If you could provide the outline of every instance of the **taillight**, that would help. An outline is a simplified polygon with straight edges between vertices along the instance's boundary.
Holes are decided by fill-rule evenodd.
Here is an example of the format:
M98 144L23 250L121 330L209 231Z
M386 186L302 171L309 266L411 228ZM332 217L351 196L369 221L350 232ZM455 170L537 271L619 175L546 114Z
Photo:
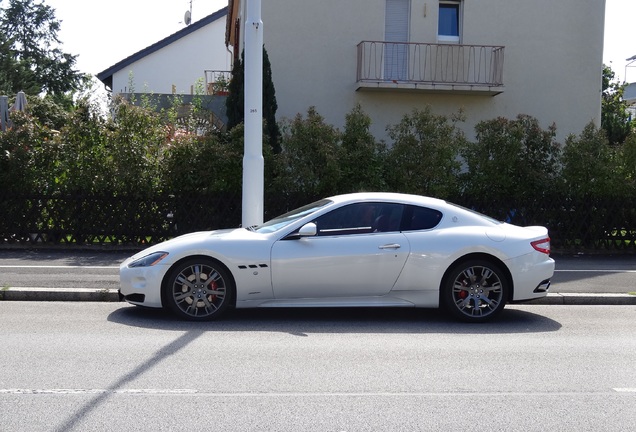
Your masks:
M531 242L532 247L539 252L544 253L549 255L550 253L550 238L548 237L543 239L542 239Z

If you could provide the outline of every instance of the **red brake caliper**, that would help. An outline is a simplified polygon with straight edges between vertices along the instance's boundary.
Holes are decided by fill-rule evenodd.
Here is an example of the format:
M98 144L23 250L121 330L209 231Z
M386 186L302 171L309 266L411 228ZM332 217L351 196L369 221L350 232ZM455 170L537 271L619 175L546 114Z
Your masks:
M212 280L210 284L209 283L210 290L215 290L215 292L217 288L217 284L216 281ZM216 294L214 294L210 296L209 300L213 303L216 299Z
M468 291L466 290L462 290L459 292L459 296L462 300L467 298L468 296ZM465 281L462 281L462 286L465 287L467 286Z

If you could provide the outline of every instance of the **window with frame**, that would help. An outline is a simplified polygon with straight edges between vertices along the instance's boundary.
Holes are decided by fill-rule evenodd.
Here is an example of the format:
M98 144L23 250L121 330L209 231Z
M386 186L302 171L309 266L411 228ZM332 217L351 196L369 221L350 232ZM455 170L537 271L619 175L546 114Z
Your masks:
M460 42L461 22L461 1L453 1L445 0L439 2L438 33L438 41L455 42Z
M443 216L441 212L437 210L424 207L414 206L409 206L406 211L406 215L404 223L403 231L410 231L429 230L436 227L440 222Z
M365 234L381 232L392 232L399 231L404 206L400 204L371 202L360 203L352 204L336 209L326 214L321 216L315 220L318 230L318 236L336 236L358 234Z

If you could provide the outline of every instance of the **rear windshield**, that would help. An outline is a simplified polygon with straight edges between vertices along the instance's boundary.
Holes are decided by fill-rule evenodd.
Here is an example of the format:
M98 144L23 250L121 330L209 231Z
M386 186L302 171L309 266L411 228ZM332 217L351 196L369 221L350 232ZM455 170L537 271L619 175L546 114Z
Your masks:
M462 206L454 203L447 202L447 204L451 205L458 208L462 209L482 218L494 224L498 225L504 223L501 221L497 220L493 218L476 211Z

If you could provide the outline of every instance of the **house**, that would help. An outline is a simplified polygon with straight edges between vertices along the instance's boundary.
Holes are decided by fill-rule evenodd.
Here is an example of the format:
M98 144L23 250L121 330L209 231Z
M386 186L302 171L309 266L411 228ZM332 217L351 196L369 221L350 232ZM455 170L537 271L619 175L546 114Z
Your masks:
M152 93L160 103L169 105L171 98L167 95L180 95L182 102L187 103L194 94L213 95L223 92L226 83L229 79L232 66L232 54L224 44L227 11L225 7L152 45L122 60L98 74L97 78L115 95L120 94L126 96L132 93ZM209 97L204 101L207 107L219 118L225 118L225 97Z
M623 97L625 101L628 105L628 110L630 117L632 120L636 118L636 82L628 83L624 91ZM630 69L636 68L636 55L626 59L628 62L625 67L626 81L628 75L627 71Z
M554 122L557 127L557 139L562 143L570 133L579 134L590 120L600 127L600 110L605 0L564 0L557 2L546 0L332 0L312 1L268 0L262 2L263 38L271 64L278 105L277 119L304 114L311 105L332 125L342 128L347 114L358 102L373 121L372 132L377 138L387 138L386 126L398 123L405 113L430 105L435 113L449 115L463 109L467 119L462 128L473 138L475 123L501 116L511 118L523 113L536 117L545 129ZM242 24L246 18L246 0L229 0L225 43L239 56L243 46Z

